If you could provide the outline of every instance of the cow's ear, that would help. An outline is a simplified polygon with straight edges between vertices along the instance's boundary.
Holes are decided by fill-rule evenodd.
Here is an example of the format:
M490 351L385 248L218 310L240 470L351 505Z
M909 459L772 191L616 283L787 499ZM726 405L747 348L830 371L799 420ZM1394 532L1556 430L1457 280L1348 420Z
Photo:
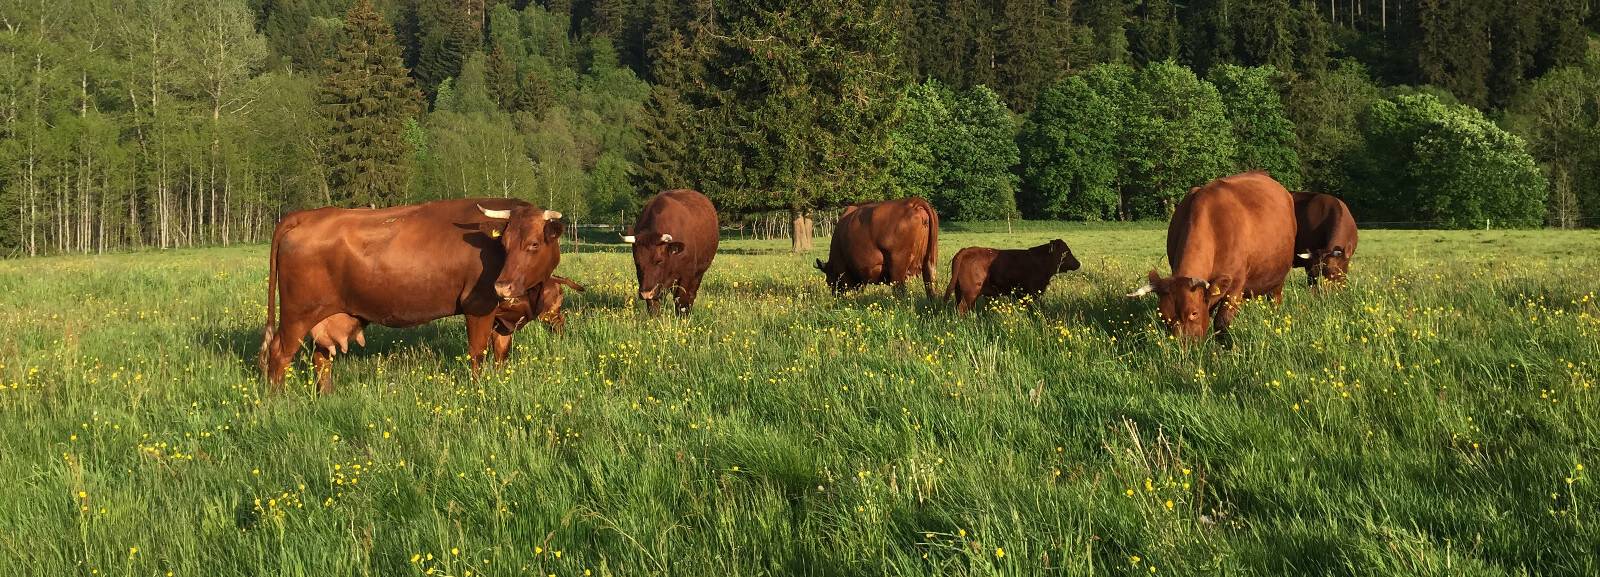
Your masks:
M564 233L564 224L560 221L546 221L544 228L544 233L547 243L556 240Z
M507 221L491 221L476 223L480 232L494 239L499 239L503 234L507 224Z
M670 242L666 244L667 253L672 254L676 254L681 253L685 250L685 246L683 242Z

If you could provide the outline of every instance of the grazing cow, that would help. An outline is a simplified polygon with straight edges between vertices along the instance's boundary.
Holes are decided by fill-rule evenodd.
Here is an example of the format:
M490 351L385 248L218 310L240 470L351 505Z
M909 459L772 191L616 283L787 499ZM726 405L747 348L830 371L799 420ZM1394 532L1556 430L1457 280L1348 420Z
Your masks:
M1057 239L1029 249L1015 249L1003 250L980 247L964 247L953 257L951 279L943 297L948 301L952 295L958 295L957 312L963 315L970 310L980 296L991 297L1006 295L1021 297L1042 295L1054 275L1079 269L1080 264L1064 241Z
M549 277L559 262L560 214L511 198L449 200L381 209L324 208L287 214L275 229L270 250L266 325L259 361L274 390L280 390L286 369L308 332L320 325L321 342L313 354L321 393L331 392L331 345L354 336L361 343L359 327L369 322L394 327L410 327L455 314L466 316L469 358L475 375L493 331L495 308L505 299L524 294Z
M858 289L867 284L894 284L898 292L904 292L904 284L908 277L922 275L928 299L936 298L934 288L937 260L938 216L929 202L919 197L910 197L902 199L848 206L836 225L831 241L828 262L816 260L816 267L824 273L831 289L836 293L849 289Z
M718 214L709 199L697 191L685 189L662 191L647 202L635 225L624 234L623 240L632 245L640 298L646 302L649 314L658 314L661 298L668 293L674 294L677 314L687 314L695 301L704 275L714 259L719 243Z
M1293 200L1287 190L1265 172L1256 171L1220 178L1193 190L1179 203L1168 227L1167 254L1173 272L1171 277L1161 278L1155 270L1149 271L1147 284L1127 296L1138 297L1154 292L1160 296L1159 312L1173 335L1189 341L1204 338L1214 311L1216 333L1224 337L1242 299L1268 295L1281 303L1283 285L1294 258L1295 221Z
M1297 230L1296 234L1294 266L1306 268L1309 286L1314 289L1318 288L1320 277L1336 284L1343 283L1348 273L1350 261L1356 249L1358 236L1356 223L1346 204L1337 197L1327 194L1303 192L1293 192Z

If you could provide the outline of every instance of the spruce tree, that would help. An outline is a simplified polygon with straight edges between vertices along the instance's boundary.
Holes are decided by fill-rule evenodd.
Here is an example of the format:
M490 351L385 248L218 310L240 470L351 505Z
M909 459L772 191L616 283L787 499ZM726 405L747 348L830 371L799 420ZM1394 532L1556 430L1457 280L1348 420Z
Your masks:
M358 0L346 16L335 58L329 62L319 89L321 109L331 133L325 153L331 197L338 205L351 206L390 203L400 198L406 190L411 152L404 135L407 123L419 112L420 97L405 68L391 28L373 8L369 0Z
M418 32L421 38L418 59L414 73L418 83L425 94L431 95L439 83L445 79L457 76L468 55L480 47L481 38L473 23L464 10L451 0L421 0L417 7Z

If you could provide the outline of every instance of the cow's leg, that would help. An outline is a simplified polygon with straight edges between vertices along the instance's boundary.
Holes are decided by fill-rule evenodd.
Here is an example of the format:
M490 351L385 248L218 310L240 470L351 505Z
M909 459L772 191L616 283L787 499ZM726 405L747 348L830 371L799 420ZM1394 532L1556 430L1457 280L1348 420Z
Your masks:
M287 367L293 360L312 324L300 319L282 318L277 331L272 340L267 366L267 377L273 393L282 392Z
M512 344L513 334L501 334L495 331L491 336L495 360L497 365L504 365L508 358L510 348Z
M333 355L331 350L316 345L313 349L313 364L317 379L319 394L330 394L333 390L333 383L331 375L331 366Z
M964 315L973 309L977 299L981 296L981 287L975 286L969 286L958 283L956 289L958 300L957 309L958 315Z
M894 283L897 296L903 297L906 293L905 283L909 276L913 266L908 254L897 258L894 254L885 252L884 258L887 265L886 280ZM932 291L931 284L929 290L930 296Z
M692 279L685 279L680 286L682 287L675 299L676 311L680 316L687 315L691 309L697 297L700 286L701 278L694 278Z
M491 314L480 316L466 316L466 325L468 340L467 352L472 375L475 380L480 375L481 363L489 345L490 337L493 333L493 323L495 317Z
M1240 294L1229 294L1224 297L1218 307L1213 320L1214 330L1221 343L1226 346L1231 344L1231 337L1228 330L1237 314L1244 297Z

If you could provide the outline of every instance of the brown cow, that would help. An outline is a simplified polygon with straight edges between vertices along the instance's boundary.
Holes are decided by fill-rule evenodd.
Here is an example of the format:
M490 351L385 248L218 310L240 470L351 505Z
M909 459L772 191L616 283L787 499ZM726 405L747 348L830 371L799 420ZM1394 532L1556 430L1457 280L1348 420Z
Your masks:
M1029 249L1000 250L981 247L962 248L952 259L952 277L944 295L945 301L958 294L957 313L963 315L970 310L980 296L993 297L1007 294L1021 297L1042 295L1054 275L1079 269L1080 264L1064 241L1057 239Z
M1337 197L1327 194L1304 192L1293 192L1297 228L1295 244L1295 267L1306 268L1309 286L1317 290L1320 277L1336 284L1343 284L1349 269L1349 264L1356 249L1358 235L1356 223L1346 204Z
M559 262L560 214L512 198L448 200L382 209L323 208L286 214L274 231L269 260L267 318L260 358L262 369L275 391L281 389L284 373L308 332L328 318L343 314L357 320L357 331L350 330L351 321L340 317L322 328L324 339L359 335L359 325L370 322L393 327L410 327L457 314L466 316L469 358L475 375L490 339L496 306L507 298L523 294L548 278ZM320 347L312 352L321 392L331 392L330 350ZM277 319L277 301L282 300L282 319Z
M894 284L898 292L904 292L904 284L908 277L922 275L928 299L936 298L934 288L937 259L938 217L932 205L918 196L847 207L836 225L831 241L828 262L817 260L815 266L825 274L829 285L835 293L848 289L858 289L867 284Z
M710 200L696 190L678 189L661 192L647 202L635 225L624 234L623 240L632 245L640 298L645 301L650 314L657 314L663 293L674 294L677 314L687 314L695 301L704 275L714 259L719 243L718 215Z
M1127 296L1138 297L1155 291L1160 297L1159 312L1173 335L1190 341L1205 337L1213 311L1217 334L1224 336L1243 299L1268 295L1281 303L1282 289L1294 257L1295 222L1293 200L1285 188L1266 173L1257 171L1221 178L1194 189L1178 204L1168 228L1167 253L1174 275L1162 279L1154 269L1148 272L1149 283Z

